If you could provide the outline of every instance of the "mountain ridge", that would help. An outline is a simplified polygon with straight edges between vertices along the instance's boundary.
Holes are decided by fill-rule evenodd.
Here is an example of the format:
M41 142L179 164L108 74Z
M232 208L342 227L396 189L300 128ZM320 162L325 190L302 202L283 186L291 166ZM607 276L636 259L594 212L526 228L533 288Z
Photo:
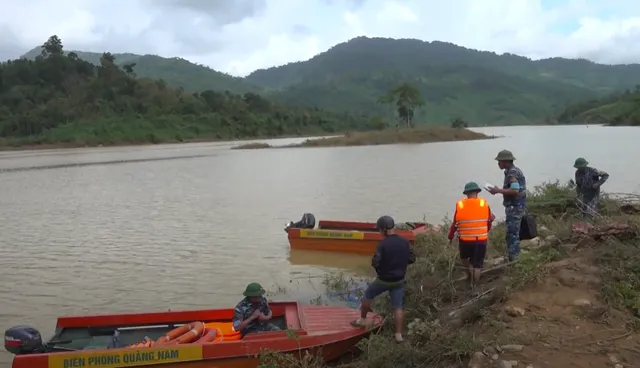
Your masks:
M426 105L417 112L417 117L431 124L445 124L453 118L463 118L473 125L538 123L551 120L566 107L581 101L600 97L630 88L640 82L640 64L606 65L582 59L551 58L536 60L510 53L499 54L491 51L481 51L456 45L449 42L402 39L357 37L334 46L310 59L257 70L244 77L234 77L180 58L165 58L154 55L114 54L118 63L136 62L135 73L142 77L159 78L188 92L197 92L208 89L242 94L248 92L258 93L283 104L319 108L341 112L392 116L391 107L378 104L378 98L399 83L412 83L425 95ZM95 64L101 54L76 52L79 57ZM24 57L34 58L39 49L34 49Z
M288 73L300 72L305 73L312 63L326 63L328 57L333 56L338 52L347 52L364 60L372 62L376 59L390 55L395 55L392 59L395 64L404 64L415 56L416 47L427 54L435 54L438 58L435 63L439 64L452 63L456 65L482 66L513 75L522 73L535 74L542 78L549 79L558 74L558 67L563 72L571 75L562 78L579 86L584 85L575 80L576 76L573 70L576 66L601 72L614 71L618 72L614 81L624 85L631 85L635 83L625 79L627 73L638 73L635 81L640 82L640 64L617 64L613 65L601 64L585 59L572 59L556 57L534 60L530 58L510 53L499 54L495 52L471 49L448 42L436 41L424 41L416 39L402 39L358 37L336 45L306 61L295 62L283 65L260 69L249 74L245 79L261 85L269 85L269 81L264 81L264 74L269 73L273 74L288 68ZM598 83L593 81L586 87L591 88ZM473 64L465 61L472 55ZM498 68L496 61L500 61ZM353 68L361 68L360 65Z
M138 76L164 80L170 85L181 88L189 92L200 92L210 89L221 91L228 90L233 93L263 92L263 88L249 83L243 78L230 75L213 69L207 66L195 63L180 57L167 58L152 54L114 53L118 65L123 65L129 63L136 63L135 71ZM67 54L73 52L81 59L99 66L102 53L71 50ZM20 58L34 59L40 55L40 47L36 47L23 55ZM191 73L182 73L184 69L189 69Z

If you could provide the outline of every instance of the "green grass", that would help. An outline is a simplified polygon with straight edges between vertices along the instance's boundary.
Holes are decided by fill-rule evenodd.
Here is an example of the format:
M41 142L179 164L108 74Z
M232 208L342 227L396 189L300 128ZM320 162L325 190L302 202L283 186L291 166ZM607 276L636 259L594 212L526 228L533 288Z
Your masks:
M494 346L497 332L507 327L491 317L499 305L510 293L521 290L543 279L549 270L545 265L568 255L557 244L576 241L570 230L573 223L582 220L571 184L563 185L556 182L537 187L529 194L530 211L537 215L540 231L555 236L557 241L523 252L519 261L493 276L485 276L485 288L492 288L485 303L475 303L454 318L449 316L450 309L468 300L469 295L460 279L462 271L458 265L457 249L449 245L446 237L447 221L441 232L418 237L414 247L417 257L416 263L409 267L406 279L405 318L409 343L398 345L393 340L392 318L387 294L375 301L374 310L386 318L381 331L357 344L361 354L355 359L337 366L353 368L442 367L466 366L469 358L485 346ZM611 308L630 312L630 322L637 321L640 314L640 243L637 239L612 238L594 242L594 256L603 271L603 296ZM633 196L624 199L612 196L603 198L601 212L603 216L599 223L622 222L633 225L637 236L640 222L640 213L630 214L622 212L624 201L634 200ZM295 368L324 368L323 362L306 355L301 362L294 355L287 357L271 353L263 356L264 367ZM327 276L325 283L328 289L346 294L363 280L359 278L352 278L339 274ZM504 224L498 224L491 233L489 257L504 255ZM484 321L482 326L491 325L492 329L484 334L474 327L477 321Z
M315 139L311 139L289 147L327 147L350 146L381 145L394 144L414 144L438 142L455 141L487 139L494 138L466 129L462 129L443 127L421 127L412 129L389 129L378 131L348 133L343 136Z

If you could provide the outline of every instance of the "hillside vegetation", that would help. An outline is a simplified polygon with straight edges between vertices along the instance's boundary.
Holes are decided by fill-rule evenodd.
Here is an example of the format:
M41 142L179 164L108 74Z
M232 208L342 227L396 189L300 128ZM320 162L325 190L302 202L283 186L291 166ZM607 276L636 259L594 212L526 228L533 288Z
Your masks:
M476 288L470 291L457 246L452 246L447 238L450 222L446 221L417 237L413 246L417 261L408 267L404 285L405 343L397 344L394 337L393 311L387 296L376 298L372 308L380 316L371 318L382 323L382 327L358 343L345 361L327 365L314 354L279 354L272 351L262 351L260 368L451 368L455 367L488 368L633 367L640 353L639 313L640 297L640 253L640 203L637 196L604 194L598 207L599 216L592 221L586 221L573 184L563 185L557 182L544 184L528 192L528 211L537 218L538 237L520 242L522 251L517 262L505 261L505 223L496 221L490 231L484 270ZM372 269L365 277L352 277L342 274L328 275L323 282L329 292L314 299L314 304L333 304L337 298L347 305L360 303L366 286L376 277Z
M499 55L493 52L475 50L440 41L429 42L413 39L402 39L358 37L339 44L307 61L287 64L282 66L258 70L246 77L248 81L273 88L282 88L301 83L324 82L328 79L355 73L378 73L386 71L401 71L410 72L428 66L465 66L490 70L508 75L546 82L557 82L607 93L622 88L629 88L640 82L640 64L614 66L597 64L586 60L578 60L555 58L533 61L528 58L511 54Z
M614 125L625 125L640 126L640 88L636 88L635 92L627 91L620 93L612 94L599 99L592 99L575 104L568 107L556 118L560 123L590 123Z
M170 86L181 88L188 92L202 92L208 90L223 92L227 91L237 94L249 92L261 92L263 89L246 81L242 78L231 76L202 65L195 64L181 58L165 58L154 55L139 55L128 53L113 54L117 65L121 66L129 64L135 64L135 75L142 78L161 79ZM76 54L79 59L87 61L97 66L101 66L102 53L71 51ZM25 54L23 58L34 60L41 53L41 49L38 47Z
M536 61L512 54L499 55L492 52L479 51L441 42L427 42L411 39L392 39L359 37L335 46L309 60L256 71L245 78L235 78L183 60L130 54L114 55L122 63L136 63L136 72L138 76L162 79L170 85L182 87L187 91L201 92L206 89L238 93L255 92L277 102L292 106L315 107L334 111L394 117L394 109L379 103L379 98L397 85L407 83L415 86L424 96L424 104L416 117L421 123L446 125L451 119L460 118L473 125L535 123L549 122L569 105L631 88L640 83L640 65L601 65L589 61L554 58ZM98 65L100 54L78 52L79 57ZM25 55L34 57L39 51Z
M102 144L153 143L205 139L227 139L307 134L352 130L369 130L374 126L368 119L345 114L329 113L317 109L285 107L277 105L253 93L238 95L207 90L200 93L189 93L169 87L164 81L134 77L137 65L128 62L120 68L111 53L102 54L99 67L81 59L73 52L65 54L61 40L53 35L42 47L42 55L33 60L22 59L0 64L0 144L5 145L48 144L90 145Z
M640 65L606 66L587 61L556 58L536 61L510 54L501 55L464 48L448 43L405 39L401 40L359 37L338 45L307 61L256 71L247 77L248 82L279 90L273 97L278 101L289 104L315 106L342 111L368 111L385 114L385 107L377 103L377 97L398 83L407 82L416 86L425 98L425 105L418 117L430 123L443 124L455 117L460 117L474 125L485 124L511 124L546 121L572 103L602 96L613 91L629 88L640 82Z
M335 137L319 138L309 139L299 144L293 145L289 147L328 147L351 146L381 145L394 144L413 144L452 141L479 140L493 138L481 133L470 131L472 130L446 127L426 127L428 128L387 130L366 132L357 132Z

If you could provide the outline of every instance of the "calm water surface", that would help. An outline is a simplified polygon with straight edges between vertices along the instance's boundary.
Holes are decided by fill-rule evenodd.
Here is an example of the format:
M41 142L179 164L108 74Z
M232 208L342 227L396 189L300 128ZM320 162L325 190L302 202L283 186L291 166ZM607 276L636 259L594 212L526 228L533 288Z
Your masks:
M271 289L285 287L280 296L307 301L320 293L317 280L327 273L342 268L358 271L368 270L368 258L313 252L291 252L283 228L285 222L298 219L305 212L315 213L317 219L373 220L386 213L401 221L423 220L436 222L452 211L466 181L500 183L502 175L493 159L499 150L512 149L531 186L560 177L564 182L573 176L572 162L579 156L585 156L594 166L611 173L606 191L640 193L640 171L628 169L631 157L640 157L640 128L584 126L566 127L531 127L485 128L478 130L505 137L484 141L366 147L288 149L235 151L228 148L238 143L214 143L0 153L0 328L29 322L46 335L52 332L57 315L144 311L189 308L230 307L237 302L246 283L258 280ZM500 199L492 196L489 200L499 214ZM2 351L0 366L7 365L11 356ZM278 140L273 144L287 144L297 140Z

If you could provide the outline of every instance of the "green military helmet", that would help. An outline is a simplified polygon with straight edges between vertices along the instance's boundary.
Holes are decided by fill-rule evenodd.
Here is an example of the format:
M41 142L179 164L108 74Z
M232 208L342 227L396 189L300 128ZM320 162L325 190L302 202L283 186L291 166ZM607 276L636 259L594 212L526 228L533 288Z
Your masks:
M245 291L244 291L243 295L247 297L257 297L265 295L265 291L259 283L255 282L248 284Z
M463 191L463 194L466 194L472 192L481 192L481 189L476 182L470 182L466 184Z
M586 168L589 163L585 158L581 157L580 157L576 159L574 163L574 168L578 169L579 168Z
M497 155L495 159L497 161L512 161L516 160L511 151L507 150L501 150Z

